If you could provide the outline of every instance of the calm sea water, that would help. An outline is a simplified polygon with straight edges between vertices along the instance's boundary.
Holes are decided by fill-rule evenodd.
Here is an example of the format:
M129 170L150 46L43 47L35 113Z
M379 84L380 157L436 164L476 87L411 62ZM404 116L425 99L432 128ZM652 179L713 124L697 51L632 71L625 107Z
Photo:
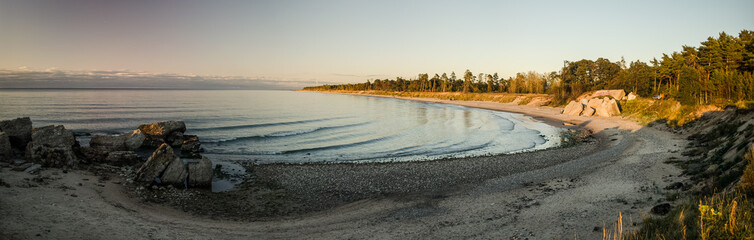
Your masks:
M135 129L140 124L169 120L182 120L186 122L188 134L197 134L206 150L205 155L214 160L245 160L265 163L408 161L507 153L548 148L559 144L559 129L535 121L524 115L447 105L385 98L291 91L240 91L233 90L213 91L161 90L0 90L0 119L9 119L24 116L30 116L35 127L62 123L67 129L95 134L116 134ZM85 145L88 141L87 137L79 137Z

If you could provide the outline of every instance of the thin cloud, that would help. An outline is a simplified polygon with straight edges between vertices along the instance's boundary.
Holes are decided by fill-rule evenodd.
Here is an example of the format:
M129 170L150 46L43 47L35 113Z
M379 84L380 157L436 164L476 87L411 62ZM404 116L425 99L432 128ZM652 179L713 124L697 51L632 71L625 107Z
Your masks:
M118 70L74 71L67 71L56 69L48 69L41 71L25 68L12 70L6 69L0 69L0 88L154 88L177 89L247 89L270 90L292 90L314 85L317 81L313 80L299 81L289 81L264 79L236 76L199 76L192 74L185 75L179 74L159 74ZM332 84L328 82L318 82L322 84Z

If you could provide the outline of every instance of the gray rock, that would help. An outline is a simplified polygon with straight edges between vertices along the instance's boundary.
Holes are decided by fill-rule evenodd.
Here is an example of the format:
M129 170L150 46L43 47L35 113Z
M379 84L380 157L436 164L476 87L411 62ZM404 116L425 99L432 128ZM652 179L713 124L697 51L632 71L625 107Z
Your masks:
M95 148L102 149L108 151L121 151L125 150L124 140L121 136L99 135L93 135L90 141L90 147Z
M571 101L564 109L563 114L568 115L575 116L579 116L583 110L583 106L581 103L573 101Z
M32 139L32 123L29 117L24 117L11 120L0 121L0 131L5 132L8 136L12 146L17 149L24 149L27 145Z
M179 185L183 185L188 175L188 171L186 166L183 162L179 157L174 157L174 158L169 165L165 170L160 179L161 179L163 184Z
M185 123L182 121L166 121L154 123L141 125L137 128L145 135L144 146L150 146L155 147L167 141L169 136L171 137L169 144L174 144L176 139L182 139L182 135L186 129ZM179 134L172 134L175 132L180 132L180 138L177 138Z
M188 178L188 185L194 187L206 187L211 186L213 175L212 163L207 157L203 157L200 161L187 163L189 175Z
M84 160L88 160L90 162L105 162L107 157L112 150L105 147L93 147L90 146L86 147L81 147L80 150L81 156Z
M172 148L167 144L163 144L158 147L141 167L137 170L135 180L143 182L151 182L162 175L162 174L168 166L175 158Z
M141 130L137 129L130 133L122 135L124 139L124 143L126 151L133 151L141 147L145 141L146 137Z
M23 171L25 170L33 165L33 163L24 163L22 164L17 166L12 169L15 171Z
M39 164L34 164L32 165L24 170L24 171L28 173L33 173L31 174L38 172L43 167Z
M170 133L166 139L165 138L165 142L170 144L171 146L176 147L181 147L182 144L184 140L184 136L183 132L177 131Z
M78 143L75 139L74 135L71 131L67 130L62 125L52 126L53 125L33 129L32 134L32 141L27 145L26 152L27 158L33 162L41 164L43 166L53 167L70 166L74 166L77 159L72 148L78 147Z
M63 125L50 125L45 127L37 128L33 129L32 136L32 140L33 144L38 145L36 144L52 147L64 147L73 146L76 142L73 132L66 130Z
M120 135L116 136L102 135L98 135L92 136L90 143L90 147L102 148L108 151L133 151L141 147L146 137L141 131L137 129L130 133Z
M109 153L105 159L105 163L106 162L112 165L119 166L128 166L136 164L142 162L141 157L133 151L115 151Z
M650 209L651 213L659 215L665 215L669 213L671 208L671 205L668 203L665 203L654 206L651 210Z
M197 153L203 152L200 141L199 142L198 136L194 135L184 135L184 140L181 146L181 151L184 156L193 157L200 157Z
M8 161L10 160L12 156L12 152L10 140L8 136L8 135L3 132L0 132L0 161Z

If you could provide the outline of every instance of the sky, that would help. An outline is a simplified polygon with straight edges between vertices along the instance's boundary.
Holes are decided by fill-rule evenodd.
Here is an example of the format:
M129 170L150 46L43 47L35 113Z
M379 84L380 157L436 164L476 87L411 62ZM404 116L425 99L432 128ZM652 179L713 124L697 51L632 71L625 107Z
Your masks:
M646 61L681 49L682 45L697 46L708 37L724 32L735 35L743 29L754 30L754 1L421 1L297 0L247 1L177 1L107 0L76 1L0 0L0 87L162 87L179 85L188 88L293 88L326 83L354 83L368 80L400 77L413 78L420 73L461 73L468 69L475 73L498 73L503 77L514 76L518 72L547 72L560 70L565 60L608 58L612 61Z

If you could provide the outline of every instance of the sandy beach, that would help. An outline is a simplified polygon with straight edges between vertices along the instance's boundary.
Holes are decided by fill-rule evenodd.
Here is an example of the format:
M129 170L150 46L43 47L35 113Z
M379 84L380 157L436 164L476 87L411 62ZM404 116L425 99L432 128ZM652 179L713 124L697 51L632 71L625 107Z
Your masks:
M102 239L258 239L370 239L374 238L527 239L600 239L603 225L610 229L621 212L625 228L649 215L650 208L665 201L664 197L676 190L664 190L666 186L683 180L679 169L664 162L672 158L683 159L679 151L687 144L684 137L658 128L646 127L620 117L578 117L562 115L559 108L526 106L502 103L429 99L407 99L521 113L555 126L590 130L594 135L587 142L568 147L516 154L408 163L263 165L253 167L254 181L275 184L281 192L260 192L258 188L244 187L229 193L181 193L191 207L176 209L161 203L143 201L134 196L124 177L117 174L104 178L90 171L76 170L65 173L59 169L46 169L35 175L0 167L0 222L0 239ZM260 204L243 205L257 195L283 197L280 215L250 216ZM214 198L191 197L225 194L224 199L238 205L212 202ZM227 208L203 212L204 208Z

